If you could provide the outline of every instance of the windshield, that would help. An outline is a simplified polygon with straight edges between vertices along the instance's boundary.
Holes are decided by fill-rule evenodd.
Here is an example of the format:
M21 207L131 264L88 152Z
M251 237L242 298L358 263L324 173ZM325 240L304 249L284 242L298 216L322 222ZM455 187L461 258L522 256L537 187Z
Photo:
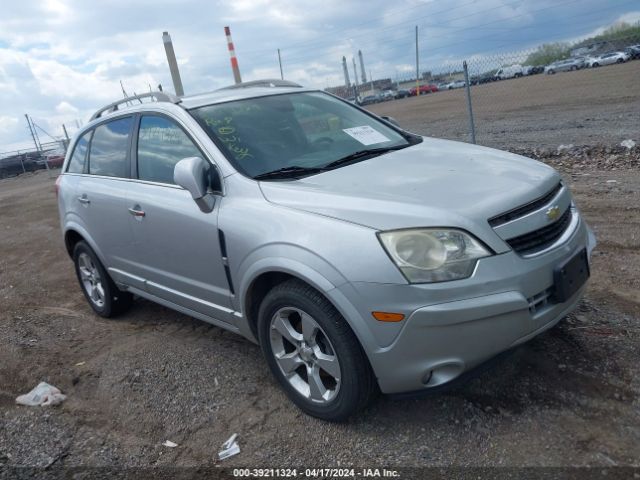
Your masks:
M321 92L303 92L298 93L272 95L212 105L189 110L211 137L224 151L237 170L253 178L267 173L294 167L314 173L331 164L365 150L374 150L381 155L383 149L399 149L421 140L409 134L404 135L347 103Z

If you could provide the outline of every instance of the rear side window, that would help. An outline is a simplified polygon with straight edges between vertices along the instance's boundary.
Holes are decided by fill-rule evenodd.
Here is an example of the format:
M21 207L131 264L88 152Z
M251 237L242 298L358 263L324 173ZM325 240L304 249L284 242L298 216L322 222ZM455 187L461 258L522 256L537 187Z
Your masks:
M202 154L179 125L165 117L155 116L142 116L139 129L137 153L138 165L138 179L170 184L174 184L174 168L176 163L184 158L198 156L202 158Z
M70 160L67 168L67 172L72 173L83 173L84 171L87 147L90 139L91 131L89 131L79 139L74 148L74 150Z
M89 174L119 177L128 177L128 172L127 155L129 147L129 137L133 119L130 117L115 120L98 126L95 130L91 143L89 159Z

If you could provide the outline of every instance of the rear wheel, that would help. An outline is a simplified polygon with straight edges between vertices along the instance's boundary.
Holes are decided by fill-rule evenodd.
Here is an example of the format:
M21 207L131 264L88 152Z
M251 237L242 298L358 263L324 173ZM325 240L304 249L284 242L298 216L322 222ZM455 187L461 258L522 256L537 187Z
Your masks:
M328 300L313 288L298 280L289 280L277 286L268 293L260 307L258 325L260 343L270 368L289 398L305 413L328 421L342 421L366 406L377 392L377 384L365 355L357 339L344 319Z
M75 266L76 274L84 294L92 309L99 315L106 318L112 317L124 312L131 305L132 299L131 293L120 291L108 274L92 249L84 241L80 241L74 246L73 257Z
M617 59L616 63L624 63L624 59L620 58L621 59Z

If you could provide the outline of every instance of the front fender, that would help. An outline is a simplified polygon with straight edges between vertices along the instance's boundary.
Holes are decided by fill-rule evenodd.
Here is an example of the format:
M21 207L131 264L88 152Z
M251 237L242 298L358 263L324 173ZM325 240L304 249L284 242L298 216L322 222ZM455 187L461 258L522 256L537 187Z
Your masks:
M234 300L236 311L244 317L241 328L244 335L254 340L244 306L245 306L248 292L253 282L261 275L265 273L275 272L286 273L307 283L324 294L345 319L360 342L367 354L369 349L365 347L377 344L375 337L356 307L343 293L338 287L348 283L345 277L329 263L316 254L295 245L279 244L272 244L256 250L244 259L237 270L237 278L239 279L238 294Z

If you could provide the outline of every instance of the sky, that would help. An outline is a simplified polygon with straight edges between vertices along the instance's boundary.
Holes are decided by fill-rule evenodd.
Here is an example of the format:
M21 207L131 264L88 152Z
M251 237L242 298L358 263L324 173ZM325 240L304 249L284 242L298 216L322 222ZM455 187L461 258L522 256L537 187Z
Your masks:
M186 95L208 91L233 83L223 26L230 26L243 80L281 77L276 49L280 48L285 78L307 86L321 88L344 84L341 60L346 55L353 82L352 58L362 49L367 73L376 78L415 78L415 26L419 29L420 70L454 69L464 58L483 66L545 42L578 40L620 21L635 22L640 21L640 0L417 0L236 0L232 1L212 0L18 0L4 3L0 17L0 153L32 145L24 113L34 118L42 142L61 136L63 122L71 135L96 109L122 97L120 80L129 94L145 92L161 83L166 90L173 90L162 41L162 31L168 31L172 38Z

